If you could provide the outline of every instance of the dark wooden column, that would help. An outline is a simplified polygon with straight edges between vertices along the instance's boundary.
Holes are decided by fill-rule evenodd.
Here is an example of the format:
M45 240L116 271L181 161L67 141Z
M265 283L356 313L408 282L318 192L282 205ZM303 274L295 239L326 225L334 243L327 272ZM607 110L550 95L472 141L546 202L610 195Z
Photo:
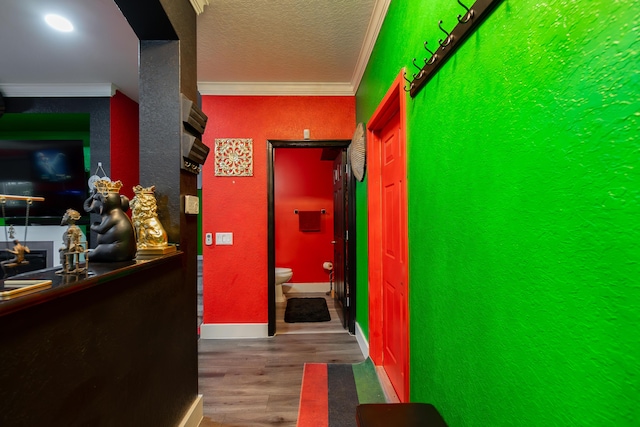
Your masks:
M181 249L186 255L188 273L185 282L196 289L197 247L197 217L184 215L183 201L185 195L197 195L197 176L181 169L181 134L183 128L181 118L181 94L197 103L196 14L188 1L154 0L139 0L135 2L124 0L115 0L140 41L140 185L145 186L156 185L159 217L168 234L170 243L179 243Z
M178 243L181 250L185 253L183 269L185 274L179 291L188 293L191 303L186 309L193 311L193 377L194 390L197 390L197 216L184 214L184 195L197 195L197 175L181 169L182 156L181 147L182 126L181 105L181 93L197 104L196 14L189 1L161 0L115 0L139 39L140 131L140 185L145 186L155 185L159 218L168 234L170 243Z
M190 255L189 245L196 248L196 220L186 219L182 207L183 195L197 195L197 176L181 170L181 133L183 128L181 118L181 93L197 103L196 15L188 1L178 2L167 0L141 0L134 2L115 0L140 40L139 54L140 58L140 184L144 186L155 185L160 219L167 232L172 243L179 243L184 252Z

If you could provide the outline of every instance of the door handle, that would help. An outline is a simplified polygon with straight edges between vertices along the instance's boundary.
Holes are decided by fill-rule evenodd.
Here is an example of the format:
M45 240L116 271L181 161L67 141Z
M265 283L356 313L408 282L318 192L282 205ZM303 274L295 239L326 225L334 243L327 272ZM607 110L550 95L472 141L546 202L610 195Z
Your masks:
M332 243L330 244L334 244L337 242L334 240L330 242Z

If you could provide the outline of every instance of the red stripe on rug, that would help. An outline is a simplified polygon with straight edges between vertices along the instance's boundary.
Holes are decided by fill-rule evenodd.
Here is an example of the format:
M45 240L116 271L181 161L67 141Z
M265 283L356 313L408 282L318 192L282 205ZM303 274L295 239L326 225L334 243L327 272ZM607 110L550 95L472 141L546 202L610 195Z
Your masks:
M328 383L327 364L310 363L304 365L302 384L300 399L297 427L328 427Z

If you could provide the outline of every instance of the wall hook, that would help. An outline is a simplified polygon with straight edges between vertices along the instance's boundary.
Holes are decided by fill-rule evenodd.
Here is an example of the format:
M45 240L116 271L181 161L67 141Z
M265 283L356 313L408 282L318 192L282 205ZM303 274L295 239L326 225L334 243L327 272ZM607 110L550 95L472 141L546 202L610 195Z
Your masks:
M437 59L438 56L437 53L432 52L427 46L428 42L429 41L425 41L424 43L424 47L431 55L431 56L427 62L426 60L426 64L429 65L433 64Z
M458 21L461 23L465 24L467 23L473 18L474 12L466 6L459 0L457 0L460 5L466 10L466 12L464 16L460 15L457 16Z
M413 58L412 62L415 67L419 70L419 73L417 74L413 74L413 78L416 79L416 78L419 79L424 73L424 72L420 66L415 63L416 59L417 58ZM426 60L425 58L425 62L426 64Z
M408 90L405 86L404 89L406 92L410 92L410 91L413 87L414 83L408 79L407 80L406 74L407 73L403 71L403 78L410 84Z
M453 36L445 30L443 29L441 25L443 22L443 20L440 20L438 25L441 31L444 32L447 36L444 40L440 39L438 42L443 49L451 43Z

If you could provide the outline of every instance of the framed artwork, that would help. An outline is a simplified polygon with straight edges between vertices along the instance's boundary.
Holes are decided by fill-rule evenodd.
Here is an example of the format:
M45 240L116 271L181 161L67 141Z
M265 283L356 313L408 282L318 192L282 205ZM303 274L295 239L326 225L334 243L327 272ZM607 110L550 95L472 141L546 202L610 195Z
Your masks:
M252 139L220 138L222 139L215 139L215 176L253 176L253 144Z

